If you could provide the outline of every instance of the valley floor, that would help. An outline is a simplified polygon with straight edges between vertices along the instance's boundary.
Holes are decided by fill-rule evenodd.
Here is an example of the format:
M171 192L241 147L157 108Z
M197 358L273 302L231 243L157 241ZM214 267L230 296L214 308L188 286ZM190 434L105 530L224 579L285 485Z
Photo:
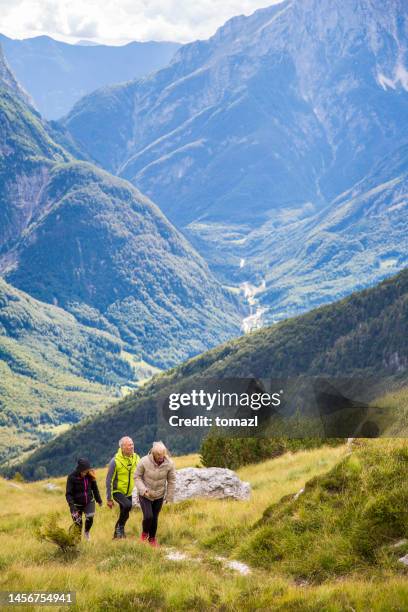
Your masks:
M238 472L241 479L249 481L252 487L251 499L246 502L219 500L190 500L165 507L160 517L158 537L162 547L155 549L138 542L141 519L140 510L134 510L128 523L128 540L111 541L117 510L111 511L105 506L97 511L91 543L81 542L78 556L65 558L53 544L39 542L35 536L35 527L51 512L60 512L60 526L69 527L70 518L64 496L64 478L31 483L0 480L0 591L76 591L76 605L65 609L87 610L189 610L248 610L369 611L408 610L408 585L405 577L388 571L369 576L361 574L317 585L253 568L245 575L245 567L230 565L220 558L220 551L210 547L215 535L236 527L244 535L253 523L260 518L265 508L285 495L299 491L308 480L331 469L348 452L345 446L287 454L274 460L242 468ZM197 454L174 459L178 467L195 466L199 461ZM100 488L104 493L105 468L97 471ZM52 490L45 488L50 481L59 488Z

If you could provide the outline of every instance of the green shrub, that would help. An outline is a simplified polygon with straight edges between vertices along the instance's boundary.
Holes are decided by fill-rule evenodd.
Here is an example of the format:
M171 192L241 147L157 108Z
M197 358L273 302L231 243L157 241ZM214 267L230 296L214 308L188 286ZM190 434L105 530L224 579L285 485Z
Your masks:
M209 467L220 467L232 469L236 469L243 465L260 462L264 460L279 456L285 452L285 444L281 439L267 438L228 438L214 434L210 434L202 443L200 450L201 461L204 466Z
M200 450L200 455L202 464L207 467L221 467L235 470L244 465L261 462L273 458L277 457L288 451L295 452L301 450L317 448L326 444L333 446L344 443L344 439L340 438L331 439L319 438L286 438L282 437L266 438L249 437L241 438L235 438L222 436L212 432L202 442Z
M34 480L42 480L48 477L47 469L42 465L41 465L37 467L34 472Z
M59 517L58 513L52 513L39 526L34 529L36 537L41 541L46 541L54 544L64 553L72 552L76 550L81 538L81 530L76 524L72 524L68 531L58 525L58 521Z

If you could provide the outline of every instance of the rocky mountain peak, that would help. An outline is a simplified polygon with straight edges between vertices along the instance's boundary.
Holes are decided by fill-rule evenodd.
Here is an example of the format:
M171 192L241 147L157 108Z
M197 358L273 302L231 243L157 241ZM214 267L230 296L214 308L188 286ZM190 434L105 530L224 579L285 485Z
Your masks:
M15 94L16 94L27 103L33 106L33 103L30 97L21 86L16 79L13 74L9 67L3 52L1 45L0 46L0 87L4 87L10 90Z

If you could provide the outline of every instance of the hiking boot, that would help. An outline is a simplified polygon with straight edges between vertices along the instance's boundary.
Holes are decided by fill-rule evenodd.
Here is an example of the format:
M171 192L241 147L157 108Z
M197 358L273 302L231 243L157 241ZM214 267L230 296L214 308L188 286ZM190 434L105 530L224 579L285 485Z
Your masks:
M89 531L85 531L84 533L84 537L86 541L90 541L91 537L90 539L90 533Z
M122 530L120 526L118 524L115 528L114 532L113 539L122 539Z
M148 533L142 532L141 536L140 537L140 541L143 542L147 542L149 538Z
M159 547L159 545L157 540L154 536L153 538L149 538L148 543L149 541L150 546L155 547L155 548Z

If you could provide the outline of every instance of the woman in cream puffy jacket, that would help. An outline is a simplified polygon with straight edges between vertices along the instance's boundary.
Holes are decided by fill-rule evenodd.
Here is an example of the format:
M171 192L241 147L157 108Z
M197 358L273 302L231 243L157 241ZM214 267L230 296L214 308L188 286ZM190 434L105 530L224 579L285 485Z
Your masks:
M168 502L172 502L174 498L175 483L176 479L175 468L173 462L170 458L166 446L161 442L154 442L153 446L148 455L144 456L139 462L136 469L134 479L138 494L139 501L143 514L141 541L146 542L153 546L158 546L156 536L158 521L158 517L164 501Z

